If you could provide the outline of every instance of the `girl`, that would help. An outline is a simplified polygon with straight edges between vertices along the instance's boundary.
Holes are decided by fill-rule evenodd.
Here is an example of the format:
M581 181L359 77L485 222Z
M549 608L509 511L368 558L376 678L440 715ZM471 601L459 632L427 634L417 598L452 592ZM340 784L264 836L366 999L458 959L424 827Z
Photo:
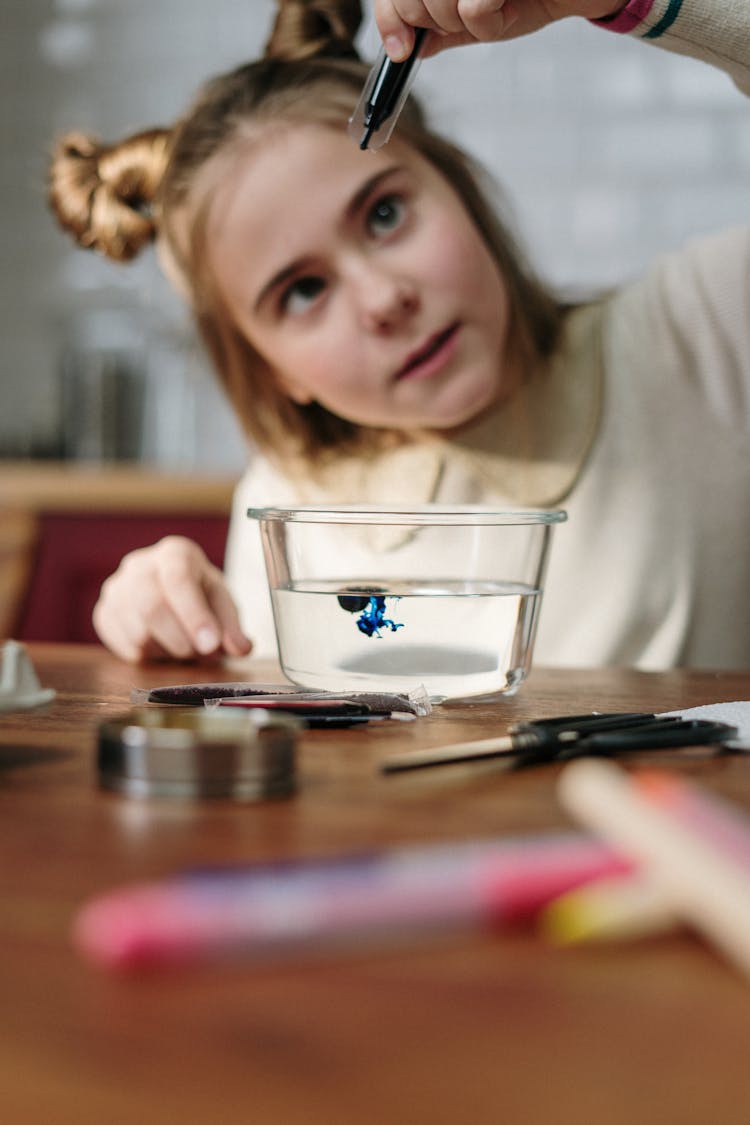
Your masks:
M274 634L257 530L244 516L249 505L342 502L566 506L570 522L556 532L536 650L538 662L558 665L747 666L750 662L750 534L750 231L741 229L698 242L658 262L640 282L576 307L563 306L535 277L485 200L477 172L462 153L430 131L412 99L387 147L362 154L347 135L346 125L367 74L351 46L361 15L357 0L281 4L264 59L211 82L174 130L151 130L110 148L75 134L62 139L53 160L50 197L59 220L83 244L125 261L155 237L166 268L190 301L214 366L258 453L238 488L228 544L226 583L193 543L172 538L128 556L102 589L94 621L102 641L126 660L225 654L273 653ZM578 15L720 65L750 94L750 15L744 0L630 0L567 0L543 6L536 0L492 0L468 6L461 0L378 0L377 21L395 58L409 50L414 25L432 29L432 48L475 39L512 37L564 15Z

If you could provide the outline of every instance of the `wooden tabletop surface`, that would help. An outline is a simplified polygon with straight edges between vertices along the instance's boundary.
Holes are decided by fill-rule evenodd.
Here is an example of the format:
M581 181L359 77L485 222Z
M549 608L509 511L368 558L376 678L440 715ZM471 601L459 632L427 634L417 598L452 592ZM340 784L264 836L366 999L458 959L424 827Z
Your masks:
M94 768L97 723L129 708L131 689L199 680L279 679L273 667L252 663L209 669L170 665L130 668L95 647L35 645L28 647L43 685L57 689L57 700L40 710L0 714L0 1121L15 1125L251 1122L255 1125L423 1125L542 1125L726 1125L750 1121L750 984L698 939L684 931L629 943L555 949L532 930L495 934L465 933L446 940L308 961L172 971L132 978L109 975L82 960L69 943L71 920L86 899L126 882L164 876L194 865L333 855L387 846L534 833L570 825L556 802L556 766L511 773L490 762L384 777L376 767L386 753L499 734L516 719L593 710L665 710L750 696L750 674L535 671L515 698L443 706L413 724L384 723L301 736L299 793L287 800L257 804L131 800L97 789ZM750 759L693 749L648 758L686 773L750 809Z

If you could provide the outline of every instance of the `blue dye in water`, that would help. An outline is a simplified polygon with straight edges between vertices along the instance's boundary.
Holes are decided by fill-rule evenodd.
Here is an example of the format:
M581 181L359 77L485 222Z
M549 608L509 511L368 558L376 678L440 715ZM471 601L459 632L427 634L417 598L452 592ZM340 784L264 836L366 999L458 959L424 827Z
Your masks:
M359 592L347 592L346 588L338 597L338 602L341 608L352 614L359 613L356 623L359 630L367 636L381 636L380 629L389 629L394 632L403 627L403 623L398 623L385 616L386 612L386 596L375 588L365 589L360 588Z
M374 595L369 597L368 603L356 621L358 629L367 636L380 636L380 630L385 628L394 632L403 627L403 623L397 623L385 616L386 610L386 598L381 595Z

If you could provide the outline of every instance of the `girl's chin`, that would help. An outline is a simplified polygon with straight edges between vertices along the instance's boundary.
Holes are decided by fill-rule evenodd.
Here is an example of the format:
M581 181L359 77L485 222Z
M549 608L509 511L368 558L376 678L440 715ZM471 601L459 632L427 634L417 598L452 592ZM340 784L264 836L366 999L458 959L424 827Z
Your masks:
M445 405L444 411L436 411L431 420L424 427L448 437L473 425L500 404L501 399L495 388L477 392L458 402Z

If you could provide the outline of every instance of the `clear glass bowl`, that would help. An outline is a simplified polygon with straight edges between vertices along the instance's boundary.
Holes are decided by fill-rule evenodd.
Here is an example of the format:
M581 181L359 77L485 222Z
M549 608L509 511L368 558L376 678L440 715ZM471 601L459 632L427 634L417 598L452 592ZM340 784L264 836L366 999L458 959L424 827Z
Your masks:
M435 505L418 508L346 506L248 509L248 516L259 523L273 608L280 662L287 677L299 686L326 691L409 691L422 684L434 700L515 691L528 674L542 599L544 576L553 527L567 518L564 510L503 510Z

